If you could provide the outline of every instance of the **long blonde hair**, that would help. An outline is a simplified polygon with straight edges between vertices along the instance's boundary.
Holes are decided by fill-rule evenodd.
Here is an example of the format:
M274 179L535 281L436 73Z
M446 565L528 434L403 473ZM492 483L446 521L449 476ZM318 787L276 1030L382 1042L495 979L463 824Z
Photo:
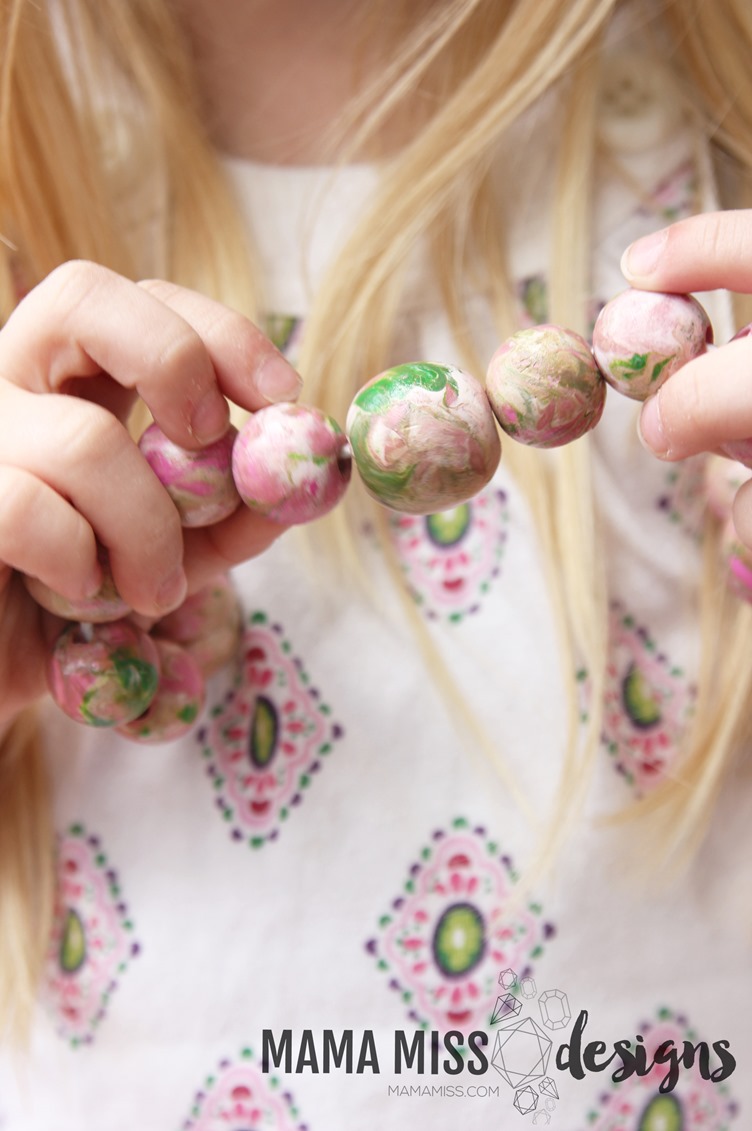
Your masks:
M430 244L448 318L469 369L480 369L463 307L469 281L490 297L502 335L514 326L513 292L505 250L504 213L491 179L490 156L509 127L546 92L554 89L567 104L558 158L549 317L585 332L589 283L589 214L595 159L600 40L619 0L520 0L509 8L492 0L450 0L427 8L377 82L347 111L345 153L357 156L418 89L435 109L399 155L389 161L380 194L325 279L308 322L300 363L308 398L342 420L355 386L381 369L389 351L405 264L417 240ZM54 4L0 0L0 313L7 318L21 285L29 288L63 260L88 257L133 277L157 273L210 294L257 318L262 290L244 232L201 118L190 54L165 0L59 0ZM550 586L560 631L563 673L585 664L593 687L590 725L581 735L574 694L558 806L541 859L550 859L578 811L598 749L607 642L607 600L590 477L588 439L556 451L552 465L507 444L507 460L527 493L549 567ZM668 853L680 852L698 841L743 731L752 687L752 656L748 643L752 612L722 599L715 548L709 543L700 617L704 641L699 705L679 768L641 807L657 817ZM0 1011L18 1025L28 1017L45 950L53 865L52 831L35 732L26 715L12 729L0 757ZM717 0L711 5L665 0L658 16L700 125L730 169L739 201L752 183L752 14L746 0ZM352 519L344 507L326 527L335 553L353 555ZM150 191L135 191L144 176ZM413 620L427 647L420 618Z

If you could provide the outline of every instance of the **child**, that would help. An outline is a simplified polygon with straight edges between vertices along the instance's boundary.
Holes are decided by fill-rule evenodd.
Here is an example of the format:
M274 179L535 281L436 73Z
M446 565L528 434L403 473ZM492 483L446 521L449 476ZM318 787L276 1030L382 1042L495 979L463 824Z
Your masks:
M8 1038L30 1029L29 1053L0 1067L0 1124L4 1129L247 1128L513 1128L524 1123L615 1131L743 1127L749 1106L750 786L744 743L752 678L749 607L727 594L702 491L702 454L752 434L747 379L749 336L686 365L642 410L638 444L634 405L610 394L603 421L587 440L545 454L506 443L498 476L470 503L424 519L378 511L353 484L347 505L303 538L244 510L211 529L184 530L125 428L137 394L174 442L198 448L227 430L226 398L248 412L297 395L322 406L342 422L356 388L391 363L423 359L463 365L480 376L499 339L517 326L550 319L588 334L597 306L622 288L620 254L630 284L666 291L752 290L752 215L717 210L741 202L752 178L751 14L736 0L652 7L606 0L430 0L402 5L120 0L3 3L1 200L6 324L0 334L1 763L0 941ZM148 627L231 566L245 612L236 660L210 682L206 712L188 737L152 748L70 722L45 700L47 654L63 625L28 597L21 572L76 600L100 588L96 541L107 547L119 593ZM723 291L706 299L721 344L747 319ZM733 509L739 537L752 546L752 505L743 487Z

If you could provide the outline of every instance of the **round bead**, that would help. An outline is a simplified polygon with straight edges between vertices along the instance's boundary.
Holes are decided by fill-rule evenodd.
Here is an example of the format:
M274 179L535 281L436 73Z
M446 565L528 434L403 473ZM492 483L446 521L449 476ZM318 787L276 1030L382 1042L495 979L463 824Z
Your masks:
M115 621L127 616L131 609L119 594L112 576L107 551L102 547L98 547L98 559L102 570L103 582L98 593L92 597L78 601L72 601L55 592L40 580L32 577L24 577L24 585L31 596L42 608L66 620L102 623Z
M481 383L459 369L427 363L411 363L392 368L371 380L358 392L349 409L346 426L356 465L368 492L381 503L397 511L414 514L429 514L461 504L479 492L491 479L499 463L501 447L495 421Z
M180 607L158 622L152 630L155 637L171 640L179 644L195 658L206 679L216 673L236 656L241 622L240 606L234 589L227 575L222 575L210 584L188 597Z
M721 553L727 569L727 583L729 590L739 598L747 602L752 602L752 551L739 540L732 520L729 517L723 531L721 541Z
M553 325L543 324L519 331L503 342L491 359L487 373L486 392L493 411L503 430L511 437L525 444L543 448L555 447L577 439L598 424L605 405L606 387L586 340L575 332Z
M171 741L182 736L190 730L203 709L205 698L205 687L204 678L196 660L180 646L171 641L159 639L154 641L159 655L160 673L159 687L147 710L131 721L117 728L118 733L134 741L147 744Z
M734 497L742 484L752 478L752 471L741 463L716 454L712 454L707 457L704 471L705 489L708 505L713 514L722 522L726 522L731 515Z
M705 352L712 339L712 329L707 313L697 300L688 295L657 293L630 289L623 292L603 307L596 321L593 332L593 353L604 378L618 391L633 399L643 401L653 394L668 377L689 361Z
M232 475L232 450L237 431L232 425L219 440L199 450L189 451L172 442L156 424L151 424L138 441L140 450L177 507L183 527L204 527L221 521L233 513L240 501Z
M78 722L100 727L117 726L137 717L145 711L156 694L159 678L159 659L156 645L147 634L128 621L122 620L110 623L91 625L72 624L65 629L57 640L48 664L48 684L53 698L63 711Z
M252 510L282 524L300 524L320 518L340 501L349 483L352 467L352 460L346 437L336 422L318 409L286 402L264 408L253 414L244 425L237 438L233 454L233 475L242 500Z

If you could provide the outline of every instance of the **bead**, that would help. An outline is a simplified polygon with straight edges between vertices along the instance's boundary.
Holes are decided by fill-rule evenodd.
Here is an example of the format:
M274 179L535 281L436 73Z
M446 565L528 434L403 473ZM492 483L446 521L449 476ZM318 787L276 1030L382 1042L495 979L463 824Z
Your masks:
M554 325L543 324L519 331L503 342L491 359L487 373L486 392L493 411L501 427L509 436L522 443L543 448L550 448L574 441L594 427L600 419L605 405L606 387L587 342L579 334Z
M705 489L708 505L713 514L722 522L726 522L731 515L734 497L742 484L752 478L752 470L740 463L720 455L712 454L707 457L704 471Z
M752 603L752 551L740 541L737 534L731 518L729 518L723 530L721 541L721 553L726 565L727 574L726 579L729 590L736 596L744 601Z
M78 601L72 601L58 594L38 579L24 576L23 580L27 591L40 606L55 615L67 620L100 623L116 621L128 615L131 610L119 594L112 576L107 551L99 545L97 552L98 561L102 570L103 582L98 593L92 597Z
M210 677L232 660L236 656L241 622L241 610L235 591L228 577L224 575L187 598L180 607L158 622L152 630L156 638L171 640L179 644L194 657L206 678Z
M126 619L109 623L92 625L71 624L61 633L54 647L48 665L48 684L53 698L63 711L76 721L102 727L119 725L137 717L145 711L156 694L159 678L159 659L156 645L148 635Z
M189 451L172 442L155 423L145 430L139 442L140 450L177 507L184 527L203 527L217 523L232 514L240 502L231 472L232 450L237 431L232 425L219 440L199 450Z
M607 382L624 395L642 401L657 391L661 384L684 364L705 352L712 339L712 329L707 313L697 300L688 295L657 293L630 289L623 292L603 307L596 321L593 332L593 351L596 362Z
M473 377L456 368L426 363L411 363L389 369L366 384L355 397L349 409L346 426L356 465L368 492L383 505L409 514L429 514L461 504L479 492L491 479L499 463L501 447L496 424L482 385Z
M205 685L203 676L196 660L186 651L172 641L158 639L154 641L159 656L160 670L159 687L147 710L131 721L117 728L118 733L134 741L147 744L171 741L181 736L190 730L203 709L205 698Z
M233 475L242 500L252 511L284 524L300 524L320 518L340 501L350 481L352 461L347 439L335 420L315 408L286 402L261 409L250 417L239 433L233 453Z

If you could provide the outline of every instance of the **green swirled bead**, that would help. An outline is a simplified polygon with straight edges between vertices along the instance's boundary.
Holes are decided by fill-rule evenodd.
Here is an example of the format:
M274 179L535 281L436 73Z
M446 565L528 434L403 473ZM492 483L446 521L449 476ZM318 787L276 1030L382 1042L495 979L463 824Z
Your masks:
M478 493L491 479L499 463L501 448L498 431L482 385L473 377L455 367L426 363L412 363L396 366L375 377L358 392L348 411L346 428L354 460L367 491L382 504L400 512L415 514L429 514L459 505Z

